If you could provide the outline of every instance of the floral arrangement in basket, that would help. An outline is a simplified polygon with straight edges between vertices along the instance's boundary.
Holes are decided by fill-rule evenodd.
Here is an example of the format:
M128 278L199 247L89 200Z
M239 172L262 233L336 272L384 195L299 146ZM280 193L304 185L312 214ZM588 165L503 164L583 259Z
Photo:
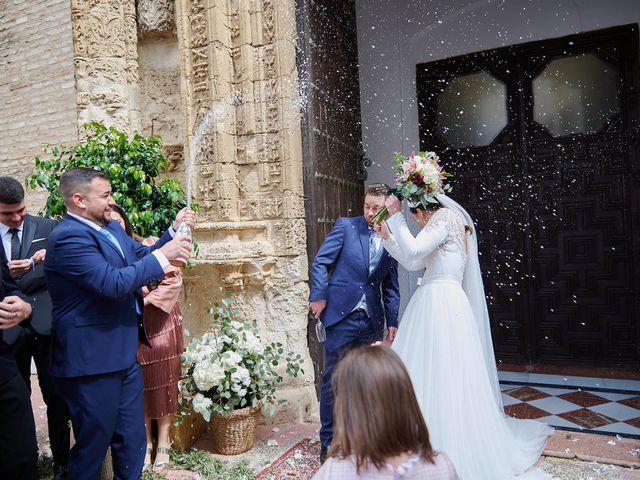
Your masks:
M199 413L208 423L212 414L231 415L234 410L246 407L256 407L259 403L270 404L270 416L275 412L276 404L285 400L276 401L275 394L276 388L284 379L276 370L282 358L286 360L286 373L294 378L305 371L301 368L303 361L301 354L285 353L281 343L264 344L257 331L256 322L249 324L235 320L238 311L231 309L232 299L224 299L221 305L216 304L208 311L213 317L214 328L200 337L192 339L182 356L183 374L180 384L180 394L181 416L187 415L192 411Z
M396 171L395 186L391 188L390 194L396 195L401 200L406 198L411 205L421 204L426 207L428 203L438 203L434 196L440 193L452 191L450 185L444 184L444 180L452 175L444 171L439 162L439 158L435 152L416 152L412 149L410 156L404 156L399 152L394 152L394 167ZM389 215L387 210L384 206L372 219L375 224L380 224Z

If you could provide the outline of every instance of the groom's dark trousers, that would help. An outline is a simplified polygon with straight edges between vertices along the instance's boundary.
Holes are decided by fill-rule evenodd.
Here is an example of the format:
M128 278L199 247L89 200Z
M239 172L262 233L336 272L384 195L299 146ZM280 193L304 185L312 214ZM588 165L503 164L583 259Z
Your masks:
M323 445L329 446L333 435L333 409L334 399L331 386L331 381L335 367L343 354L352 346L363 344L370 344L382 338L374 329L368 316L364 310L358 309L348 315L338 323L327 328L327 339L324 345L324 364L321 391L320 407L321 423L321 440Z
M146 247L128 237L118 223L113 221L101 230L67 213L51 233L45 263L45 273L53 306L52 374L58 390L67 403L71 414L75 443L69 455L69 480L99 480L107 447L111 445L115 480L136 480L141 476L146 444L142 396L143 382L136 356L139 340L146 341L141 315L142 307L141 286L164 277L164 272L159 260L151 252L171 239L169 231L152 247Z
M339 218L317 253L311 268L311 286L310 301L326 300L326 306L321 315L327 334L324 350L325 354L320 404L321 424L320 439L325 448L330 445L333 435L333 397L331 389L331 377L336 364L348 346L382 340L386 321L387 327L397 327L399 296L397 273L397 262L380 246L375 253L370 251L372 234L363 216L344 218ZM364 294L366 310L360 308Z

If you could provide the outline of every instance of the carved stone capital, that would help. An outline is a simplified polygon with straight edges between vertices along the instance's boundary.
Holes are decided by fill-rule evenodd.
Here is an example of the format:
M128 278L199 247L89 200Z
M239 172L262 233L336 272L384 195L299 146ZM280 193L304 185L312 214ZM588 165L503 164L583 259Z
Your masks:
M175 31L176 27L175 18L175 0L136 0L138 31L142 34L159 32L160 33Z

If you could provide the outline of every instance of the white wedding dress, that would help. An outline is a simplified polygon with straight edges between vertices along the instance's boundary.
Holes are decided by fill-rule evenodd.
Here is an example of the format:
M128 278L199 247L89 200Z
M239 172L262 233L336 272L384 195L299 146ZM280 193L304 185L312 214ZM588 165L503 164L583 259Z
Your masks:
M554 433L552 428L538 421L513 419L504 414L490 334L487 310L479 267L475 234L465 235L464 224L472 225L472 221L462 207L446 196L439 194L438 199L446 208L440 208L416 237L412 235L402 214L398 212L387 220L392 236L383 242L385 247L408 271L426 269L422 282L413 295L402 318L393 347L407 367L422 411L429 430L431 442L435 450L443 451L449 456L462 480L550 479L549 475L532 467L543 451L547 437Z

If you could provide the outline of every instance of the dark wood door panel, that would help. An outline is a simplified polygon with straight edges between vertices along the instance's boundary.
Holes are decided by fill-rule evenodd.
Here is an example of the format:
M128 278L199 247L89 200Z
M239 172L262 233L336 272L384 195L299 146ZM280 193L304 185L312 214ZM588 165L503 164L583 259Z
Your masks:
M496 357L501 361L637 368L639 364L640 256L640 205L638 77L638 26L627 26L557 39L514 46L416 66L421 147L438 150L446 168L454 173L454 198L464 205L478 222L481 262L491 320ZM534 120L534 79L557 59L592 54L617 72L617 111L597 130L552 138L550 131ZM485 70L507 86L508 125L488 146L452 149L434 127L438 120L438 97L455 77Z
M527 355L526 290L526 263L524 259L524 235L523 230L524 216L522 175L514 146L509 144L468 150L448 150L442 157L443 162L455 177L455 188L451 196L468 210L473 219L477 219L477 229L485 289L492 326L492 333L496 349L496 356L500 361L519 362L526 361Z
M593 135L580 139L538 141L533 144L530 167L534 189L534 198L545 198L548 202L532 202L532 215L536 220L532 233L534 286L536 297L534 312L537 333L535 341L538 360L553 363L574 361L591 365L623 363L632 363L637 357L637 340L634 331L634 269L631 261L633 228L630 219L631 206L630 189L629 147L625 134L611 135Z

